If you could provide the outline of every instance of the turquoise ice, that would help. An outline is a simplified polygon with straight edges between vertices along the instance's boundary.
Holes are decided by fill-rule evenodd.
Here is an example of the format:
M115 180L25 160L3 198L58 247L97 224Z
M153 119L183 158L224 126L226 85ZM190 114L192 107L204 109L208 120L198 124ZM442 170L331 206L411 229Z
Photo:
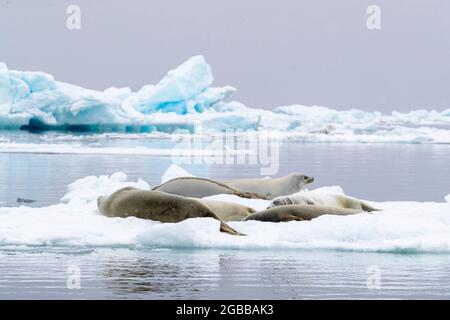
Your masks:
M0 126L4 128L20 128L26 126L48 128L63 128L69 126L99 126L144 125L153 122L145 115L157 113L174 113L180 115L203 112L212 106L227 99L236 90L231 87L216 88L212 87L213 77L210 66L205 62L203 56L194 56L177 68L170 71L157 85L146 85L135 93L129 88L109 88L103 91L91 90L55 80L53 76L42 72L26 72L9 70L4 62L0 64Z

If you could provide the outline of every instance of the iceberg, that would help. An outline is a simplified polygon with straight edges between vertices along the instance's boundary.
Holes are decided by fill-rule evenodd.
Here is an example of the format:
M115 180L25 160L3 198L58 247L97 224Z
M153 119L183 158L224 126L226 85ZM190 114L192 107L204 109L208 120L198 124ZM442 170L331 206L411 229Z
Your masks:
M248 107L238 101L229 101L236 89L230 86L212 87L214 79L210 65L206 62L203 56L199 55L189 59L178 67L172 70L155 85L149 84L134 92L129 88L109 88L103 91L92 90L55 80L53 76L43 72L34 72L9 70L5 63L0 63L0 129L7 130L23 129L32 131L47 130L60 130L65 132L84 131L94 134L107 133L129 134L131 139L137 134L147 134L151 135L178 132L207 134L211 132L222 132L231 130L240 134L260 132L264 131L278 134L280 138L291 141L312 142L413 143L450 143L450 108L442 111L430 110L417 110L404 113L394 111L388 114L377 111L372 112L354 109L340 111L328 107L295 105L275 107L272 111Z
M177 68L171 71L156 85L146 85L137 92L133 92L128 88L109 88L103 91L91 90L55 80L53 76L42 72L32 72L10 71L4 63L0 63L0 128L7 129L45 129L115 131L124 130L128 127L139 127L145 131L153 131L152 125L159 123L151 115L157 113L173 113L179 115L203 112L208 109L231 96L236 90L231 87L215 88L210 86L213 81L211 69L202 56L194 56Z

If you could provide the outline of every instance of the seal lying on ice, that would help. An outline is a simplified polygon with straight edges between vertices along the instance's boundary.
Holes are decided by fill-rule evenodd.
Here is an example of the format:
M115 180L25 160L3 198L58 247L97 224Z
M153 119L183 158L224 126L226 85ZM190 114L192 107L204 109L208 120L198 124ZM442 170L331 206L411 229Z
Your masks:
M351 215L365 212L361 210L340 208L315 205L281 205L283 206L278 206L254 213L245 218L244 221L255 220L269 222L281 222L294 221L311 220L322 215Z
M176 223L190 218L205 217L210 217L220 221L220 231L234 235L242 235L227 224L214 213L209 207L197 200L157 191L152 191L142 190L132 187L125 187L115 192L109 196L102 196L97 199L97 204L99 209L102 214L108 217L124 217L134 216L138 218L146 219L163 222Z
M261 198L260 195L239 190L224 183L204 178L192 177L180 177L168 181L152 189L155 191L160 191L181 196L188 197L201 198L214 195L223 194L230 194L245 198Z
M370 212L373 211L378 211L380 210L373 207L364 201L362 200L338 194L324 194L312 192L300 192L288 196L284 196L278 197L272 200L268 208L283 205L301 204L308 205L318 205L362 210Z
M284 177L267 179L248 179L226 180L222 182L227 185L241 191L257 194L266 199L273 199L280 196L292 194L298 192L304 188L304 186L314 181L314 177L307 176L300 173L292 173Z
M200 199L199 201L208 206L218 217L227 222L230 221L241 221L249 215L256 212L254 209L246 206L235 203L223 201L215 200Z

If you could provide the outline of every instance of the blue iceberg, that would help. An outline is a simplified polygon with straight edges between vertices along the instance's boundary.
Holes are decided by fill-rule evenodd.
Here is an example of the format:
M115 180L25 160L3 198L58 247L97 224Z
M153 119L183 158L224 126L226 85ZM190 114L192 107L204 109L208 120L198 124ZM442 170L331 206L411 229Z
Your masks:
M277 134L283 139L294 141L323 142L366 142L435 143L450 143L450 109L442 111L430 110L417 110L406 113L394 112L390 114L353 109L340 111L325 107L295 105L278 107L272 110L265 110L250 108L238 102L228 100L236 90L232 86L212 87L213 76L210 66L201 55L191 58L169 73L155 85L145 85L135 93L129 88L109 88L103 91L91 90L55 80L53 76L42 72L10 71L4 63L0 63L0 129L23 129L32 131L49 130L127 133L133 134L142 132L171 133L180 129L184 132L220 132L231 130L238 132L252 132L269 131Z
M7 129L76 129L111 131L121 130L125 127L140 127L145 131L151 131L159 121L147 115L159 113L173 113L177 115L184 115L204 112L216 104L224 101L234 93L235 89L229 86L218 88L211 87L213 80L211 69L202 56L194 56L177 68L170 71L157 85L146 85L136 92L132 92L130 88L109 88L103 91L90 90L77 86L57 81L51 75L41 72L26 72L9 70L5 63L0 63L0 128Z

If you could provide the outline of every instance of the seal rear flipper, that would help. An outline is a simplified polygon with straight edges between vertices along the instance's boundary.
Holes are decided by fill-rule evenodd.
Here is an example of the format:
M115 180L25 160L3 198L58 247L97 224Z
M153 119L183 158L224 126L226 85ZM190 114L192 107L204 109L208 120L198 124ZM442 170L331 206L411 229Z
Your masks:
M373 207L365 202L361 202L361 206L362 210L369 212L376 211L381 211L383 210L379 209Z
M245 234L240 233L232 228L224 222L222 221L220 221L220 231L226 233L233 235L245 236Z

